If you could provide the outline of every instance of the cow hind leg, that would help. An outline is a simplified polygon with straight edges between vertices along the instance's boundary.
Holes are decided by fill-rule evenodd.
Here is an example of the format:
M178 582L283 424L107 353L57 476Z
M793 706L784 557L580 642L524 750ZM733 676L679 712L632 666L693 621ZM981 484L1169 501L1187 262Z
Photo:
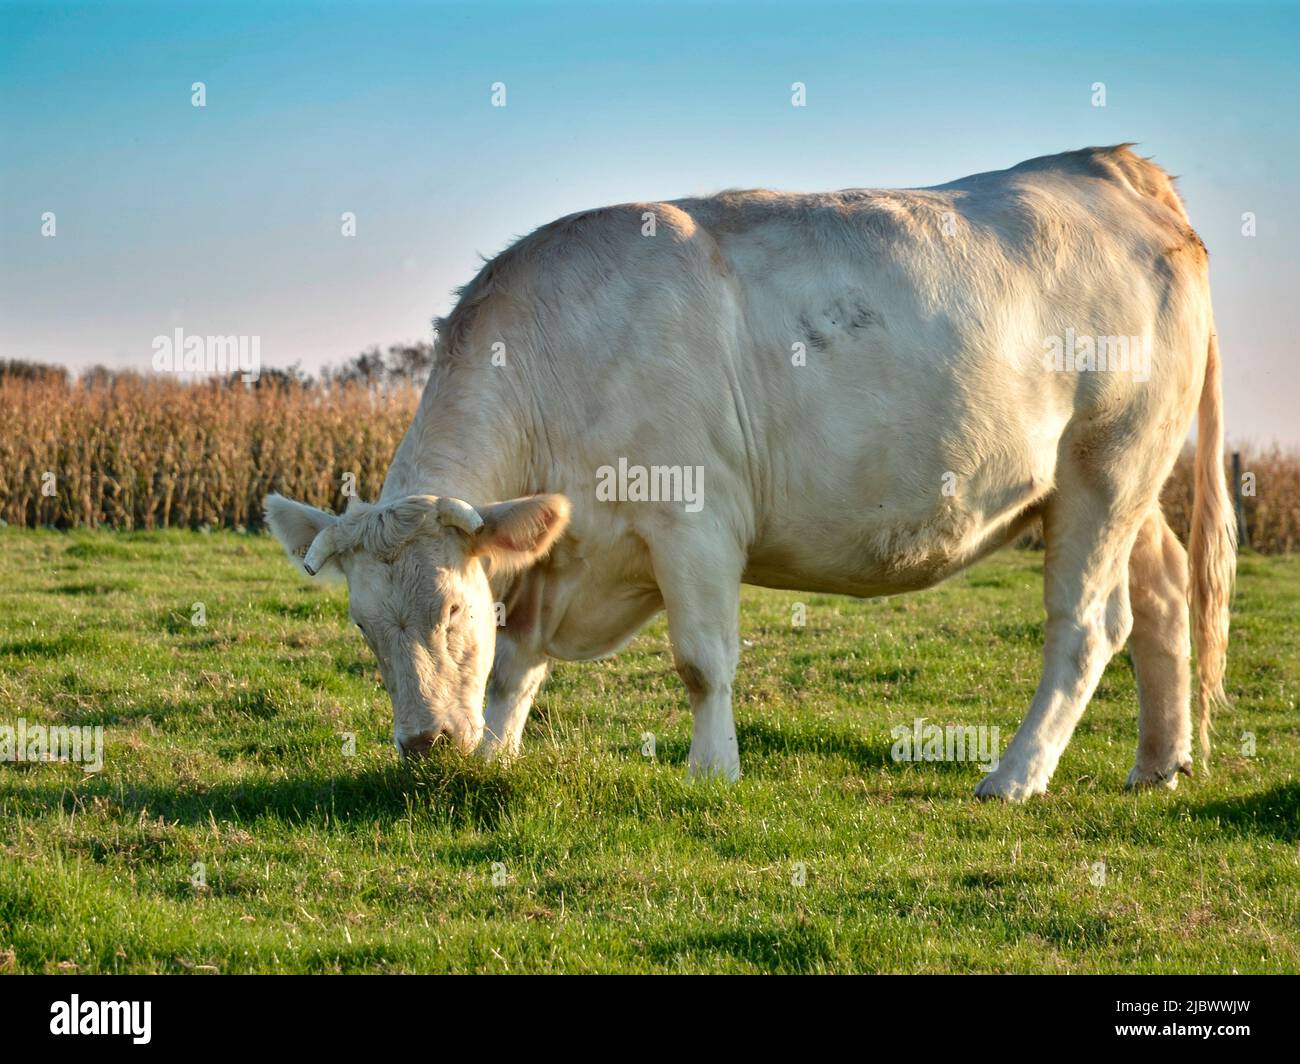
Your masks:
M1129 584L1134 622L1128 647L1137 679L1139 707L1137 759L1125 785L1129 789L1160 786L1175 788L1178 773L1191 773L1190 656L1190 633L1187 592L1188 572L1186 552L1157 507L1150 513L1138 535L1129 562Z
M1046 549L1044 580L1046 619L1043 674L1023 723L995 768L975 789L978 797L1022 800L1043 793L1110 657L1123 646L1132 626L1128 572L1129 556L1134 539L1149 504L1131 505L1132 494L1120 495L1093 470L1076 469L1059 477L1058 490L1043 512Z

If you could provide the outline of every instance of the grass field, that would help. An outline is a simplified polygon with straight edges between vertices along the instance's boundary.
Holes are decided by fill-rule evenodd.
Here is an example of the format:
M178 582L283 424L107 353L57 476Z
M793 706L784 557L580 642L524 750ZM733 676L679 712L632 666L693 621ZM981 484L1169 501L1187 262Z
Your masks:
M0 765L0 970L96 972L397 971L1111 971L1300 971L1300 650L1296 644L1300 559L1243 558L1229 670L1235 708L1219 717L1214 775L1183 781L1177 793L1129 795L1120 790L1134 757L1136 699L1127 657L1114 660L1045 797L1020 808L973 801L977 764L893 762L889 729L915 720L999 725L1008 742L1039 677L1041 554L1006 552L933 592L879 602L745 590L736 708L745 778L735 787L682 780L691 723L660 620L613 661L558 666L529 721L524 759L508 769L446 754L414 769L399 767L390 740L391 712L369 653L345 616L345 591L300 580L268 538L227 533L64 533L0 530L0 723L104 725L106 757L98 775L61 763ZM794 602L807 603L807 626L791 627ZM642 756L642 733L656 734L657 758ZM1255 756L1243 756L1242 733L1254 733Z

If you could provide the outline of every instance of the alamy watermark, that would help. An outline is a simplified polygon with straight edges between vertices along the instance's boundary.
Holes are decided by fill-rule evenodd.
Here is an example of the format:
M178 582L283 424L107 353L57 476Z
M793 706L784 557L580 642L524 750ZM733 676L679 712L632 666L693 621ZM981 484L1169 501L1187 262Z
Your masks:
M148 1044L151 1040L151 1001L81 1001L80 995L73 993L68 1000L55 1000L50 1007L51 1016L49 1028L52 1035L95 1035L130 1036L134 1044Z
M925 718L915 718L911 726L898 725L891 729L891 737L895 740L891 749L891 757L896 762L937 761L962 762L979 762L986 773L997 769L1000 758L1000 730L998 726L945 725L925 724Z
M99 772L103 766L103 726L75 726L30 724L23 718L19 718L16 725L0 724L0 762L20 763L51 762L71 762L81 764L86 772Z
M186 335L183 329L177 327L171 335L157 335L152 342L152 366L156 372L227 374L239 372L244 383L256 382L260 376L260 336L232 335Z
M1049 371L1064 372L1118 372L1131 373L1136 382L1145 382L1150 379L1152 359L1152 342L1150 336L1097 336L1086 334L1076 334L1072 328L1066 328L1064 336L1047 336L1044 340L1043 367Z
M703 481L704 471L702 466L654 465L646 466L629 464L627 457L619 457L617 467L605 464L596 470L596 499L602 502L682 502L687 513L698 513L703 507Z

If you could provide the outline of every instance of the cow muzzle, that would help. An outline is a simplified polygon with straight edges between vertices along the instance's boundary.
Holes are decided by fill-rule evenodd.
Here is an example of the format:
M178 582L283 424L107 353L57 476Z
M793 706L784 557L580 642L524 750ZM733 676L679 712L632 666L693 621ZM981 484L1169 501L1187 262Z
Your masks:
M410 737L400 739L398 745L403 759L417 760L426 756L438 741L449 739L447 732L443 729L431 729Z

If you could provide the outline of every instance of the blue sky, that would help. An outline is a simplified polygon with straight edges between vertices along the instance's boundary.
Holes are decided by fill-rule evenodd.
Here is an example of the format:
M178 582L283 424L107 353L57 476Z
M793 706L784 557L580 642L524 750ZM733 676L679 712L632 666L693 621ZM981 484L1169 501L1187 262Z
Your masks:
M451 290L514 237L564 213L605 203L674 197L748 185L802 190L933 184L1059 150L1131 139L1179 177L1194 223L1210 248L1232 436L1300 444L1300 279L1295 230L1300 188L1300 6L1240 3L824 4L804 3L205 3L61 5L0 3L0 357L148 367L152 337L181 327L190 334L258 334L265 363L334 364L371 344L429 337L431 317L450 308ZM790 107L790 84L806 83L808 107ZM340 237L342 212L356 212L357 237ZM207 84L207 107L191 107L192 82ZM41 214L56 212L57 237L41 237ZM492 83L506 83L507 107L491 107ZM1242 212L1256 213L1257 236L1241 235ZM1093 107L1091 85L1105 82L1107 106Z

